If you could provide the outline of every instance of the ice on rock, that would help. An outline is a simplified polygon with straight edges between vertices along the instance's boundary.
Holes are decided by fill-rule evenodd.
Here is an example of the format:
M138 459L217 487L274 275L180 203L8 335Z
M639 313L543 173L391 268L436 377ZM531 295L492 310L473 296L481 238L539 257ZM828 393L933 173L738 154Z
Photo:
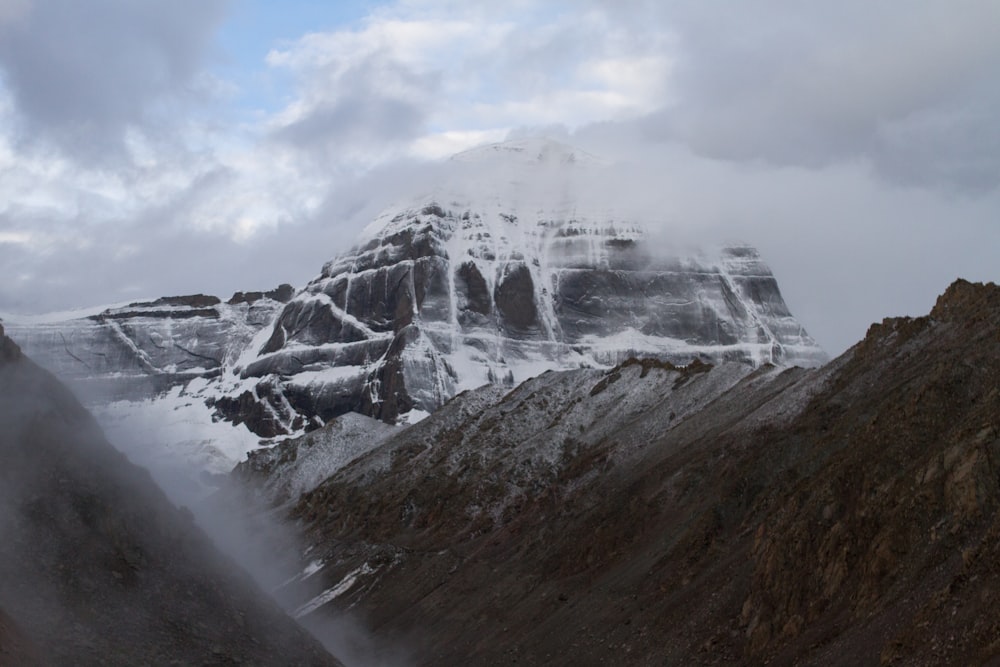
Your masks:
M454 394L488 383L518 383L545 370L611 366L631 356L652 356L683 365L693 360L815 365L826 357L787 309L773 275L752 246L731 246L689 257L653 247L645 222L615 217L612 202L586 207L560 186L562 175L601 164L598 159L554 141L525 140L483 147L454 157L464 170L429 196L385 210L366 230L359 245L333 260L282 310L256 360L245 365L244 378L257 380L283 424L306 423L317 416L322 423L351 410L390 422L411 421L413 416L433 412ZM332 367L343 373L319 386L315 380ZM287 412L274 395L282 394L292 407ZM312 378L305 391L300 373Z

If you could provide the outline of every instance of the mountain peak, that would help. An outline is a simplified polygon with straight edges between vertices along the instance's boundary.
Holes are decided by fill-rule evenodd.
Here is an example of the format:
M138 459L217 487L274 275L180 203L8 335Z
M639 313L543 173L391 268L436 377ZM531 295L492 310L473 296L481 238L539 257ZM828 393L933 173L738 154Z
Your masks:
M936 304L931 312L932 317L943 320L956 319L958 313L965 317L982 316L991 315L1000 311L1000 287L993 283L974 283L961 279L956 279L937 300Z
M594 212L569 195L549 187L549 178L528 178L515 178L508 189L496 179L475 179L483 190L464 202L456 197L390 211L379 218L360 245L331 261L287 306L238 367L239 379L215 405L224 416L245 422L265 437L317 427L351 410L395 424L434 411L455 394L487 384L515 384L549 369L613 366L630 357L654 357L674 363L739 361L751 367L763 364L816 365L826 357L787 309L773 275L751 246L724 247L716 256L674 256L657 245L640 224ZM565 161L578 154L565 145L545 140L524 140L480 148L470 159L501 160L499 169L489 162L487 173L525 172L541 160Z
M600 164L605 162L600 158L574 147L547 137L533 137L507 141L479 146L453 155L450 160L458 162L479 163L500 161L519 165Z

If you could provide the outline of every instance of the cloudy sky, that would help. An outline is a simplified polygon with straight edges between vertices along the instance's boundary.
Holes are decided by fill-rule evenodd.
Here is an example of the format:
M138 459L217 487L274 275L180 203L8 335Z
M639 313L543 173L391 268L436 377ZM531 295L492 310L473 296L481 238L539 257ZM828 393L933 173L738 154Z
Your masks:
M472 146L513 136L548 135L625 165L664 234L757 244L774 270L792 310L830 353L839 353L885 315L923 314L952 279L1000 280L1000 4L992 0L809 3L768 0L736 6L713 0L511 0L505 3L447 0L358 1L266 0L0 0L0 312L39 312L169 294L268 288L283 281L302 286L332 256L350 246L363 224L427 163Z

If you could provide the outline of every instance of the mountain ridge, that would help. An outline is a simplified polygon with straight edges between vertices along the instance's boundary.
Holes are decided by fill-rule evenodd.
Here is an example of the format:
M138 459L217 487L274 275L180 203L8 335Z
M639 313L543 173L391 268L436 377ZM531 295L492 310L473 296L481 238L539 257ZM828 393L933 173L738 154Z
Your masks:
M981 664L1000 657L993 606L1000 598L1000 575L993 566L1000 539L1000 286L955 282L926 317L885 319L842 356L817 369L695 364L686 368L637 359L607 370L553 370L505 393L471 390L341 469L299 500L291 516L306 526L312 546L309 572L338 594L319 598L309 613L323 615L323 607L362 609L381 637L410 641L417 664L563 664L598 663L799 664Z
M467 175L450 195L442 191L419 202L388 208L366 231L367 237L354 249L334 259L282 311L256 358L238 369L244 384L231 390L219 408L233 419L252 401L261 409L262 434L312 428L347 411L356 411L390 422L431 413L453 394L489 382L517 383L545 369L612 365L632 355L659 356L681 364L693 359L816 365L826 357L788 310L770 270L751 246L719 248L716 255L683 256L659 249L644 223L578 210L547 193L539 202L530 193L520 200L521 183L500 185L493 191ZM486 147L475 154L504 161L509 152L534 164L535 143ZM571 168L558 159L555 174ZM559 156L568 148L550 149Z

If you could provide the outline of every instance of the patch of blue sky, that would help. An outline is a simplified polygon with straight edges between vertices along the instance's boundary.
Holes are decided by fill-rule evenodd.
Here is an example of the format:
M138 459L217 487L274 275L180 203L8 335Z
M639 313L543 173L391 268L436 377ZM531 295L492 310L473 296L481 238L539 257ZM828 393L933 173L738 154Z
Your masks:
M281 0L232 0L227 21L221 26L218 37L221 55L216 73L221 79L233 86L231 102L242 117L277 111L290 101L293 94L293 81L287 71L274 71L266 65L266 56L271 50L285 47L308 33L325 32L355 27L382 3L365 0Z

